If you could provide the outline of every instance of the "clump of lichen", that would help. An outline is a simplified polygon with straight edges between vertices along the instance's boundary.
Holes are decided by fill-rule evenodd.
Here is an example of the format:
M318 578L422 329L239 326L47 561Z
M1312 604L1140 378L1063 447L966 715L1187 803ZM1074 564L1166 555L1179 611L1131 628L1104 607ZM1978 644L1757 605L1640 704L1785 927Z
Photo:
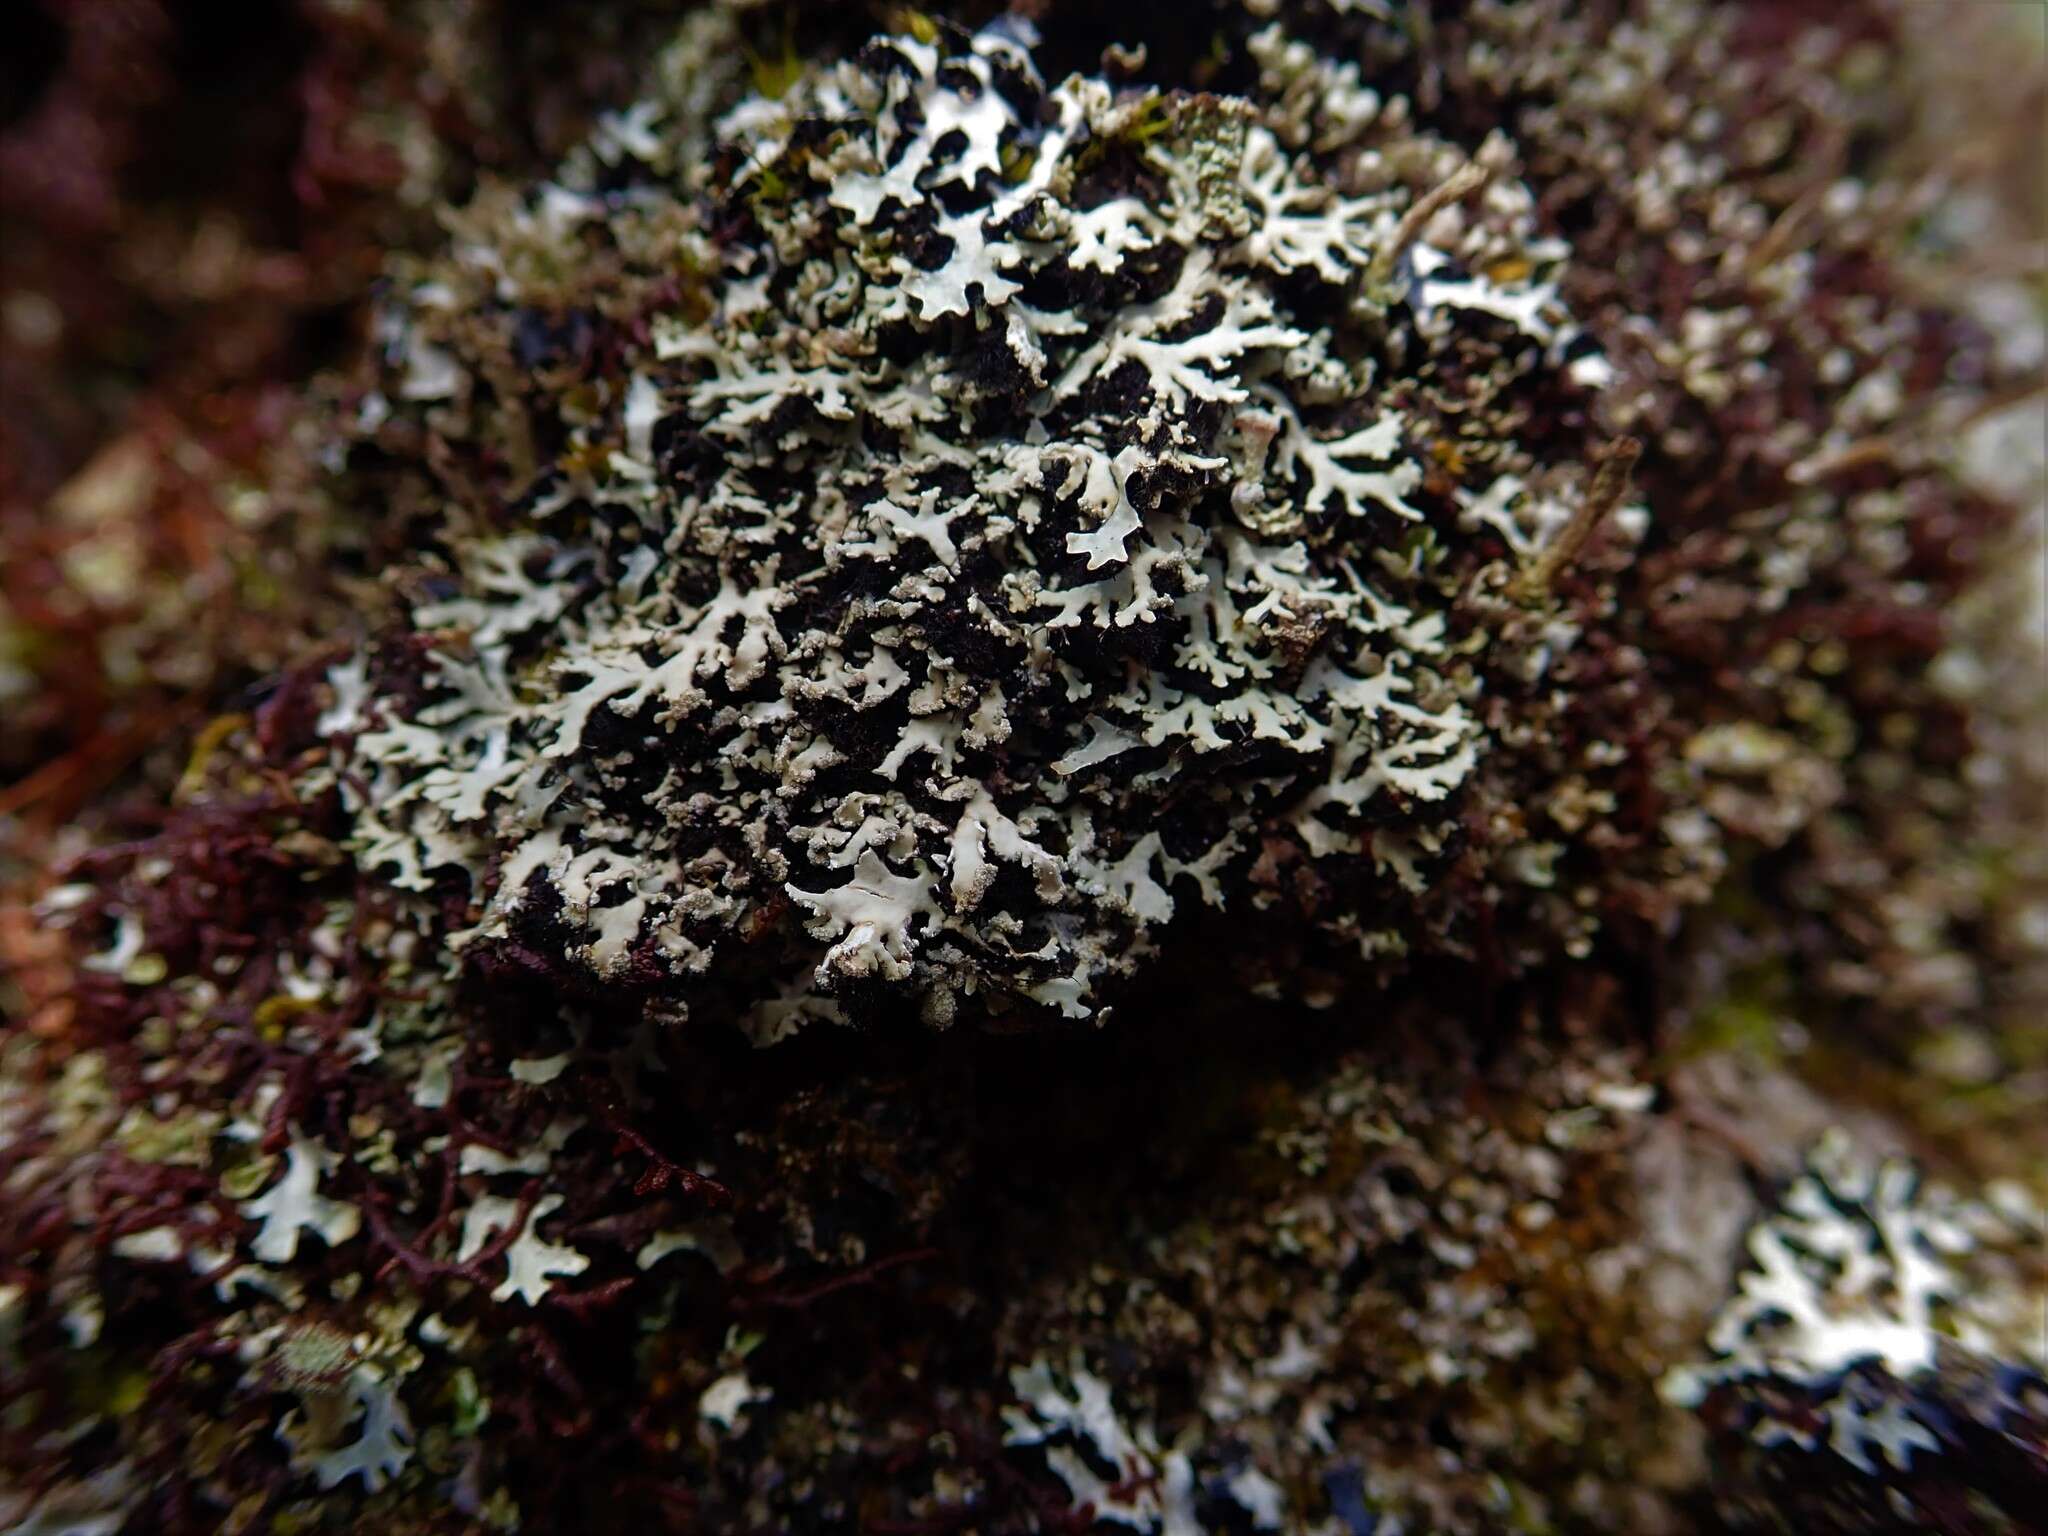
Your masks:
M2047 1289L2043 1212L2020 1186L2001 1185L1988 1203L1960 1200L1899 1158L1873 1164L1837 1133L1824 1141L1774 1213L1748 1234L1751 1267L1707 1335L1716 1360L1672 1372L1665 1389L1676 1401L1701 1408L1730 1479L1721 1497L1723 1511L1738 1524L1772 1529L1847 1532L1884 1528L1992 1534L2026 1529L2048 1475L2048 1354L2037 1313Z
M398 684L357 662L336 672L340 770L360 777L355 849L404 889L452 879L491 897L468 942L507 938L605 977L763 976L751 1029L763 1043L888 989L946 1022L965 999L1094 1013L1108 979L1133 976L1178 908L1220 907L1256 861L1350 886L1317 919L1369 955L1402 948L1410 925L1381 915L1421 896L1457 827L1450 801L1491 743L1472 711L1480 674L1449 633L1438 551L1462 502L1519 550L1543 541L1513 504L1522 477L1548 468L1515 442L1512 422L1601 378L1555 299L1563 243L1539 237L1497 140L1473 158L1362 91L1325 122L1270 100L1041 81L1023 24L895 37L732 108L712 130L722 154L700 167L678 150L699 136L657 101L616 120L559 183L471 217L466 241L390 312L396 395L468 406L474 432L535 457L536 424L480 397L498 346L521 357L555 288L618 267L638 284L552 423L559 446L490 529L451 528L446 572L411 609L426 663ZM1489 484L1462 493L1424 487L1427 447L1450 429L1426 382L1450 370L1484 380ZM1515 657L1531 682L1575 631L1553 614ZM473 316L511 305L478 342Z

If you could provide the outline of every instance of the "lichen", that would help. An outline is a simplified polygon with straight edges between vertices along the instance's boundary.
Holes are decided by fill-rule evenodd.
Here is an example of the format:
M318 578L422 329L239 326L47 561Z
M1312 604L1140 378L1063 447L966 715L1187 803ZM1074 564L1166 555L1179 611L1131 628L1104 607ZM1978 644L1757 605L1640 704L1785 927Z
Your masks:
M1990 1531L2024 1527L2026 1487L2048 1475L2048 1348L2037 1327L2048 1288L2038 1257L2048 1221L2023 1189L2009 1185L1988 1201L1967 1201L1924 1181L1904 1159L1872 1160L1838 1130L1822 1141L1772 1213L1748 1233L1751 1267L1707 1334L1713 1360L1673 1371L1663 1384L1667 1398L1706 1415L1729 1463L1743 1475L1723 1498L1734 1519L1757 1524L1761 1493L1803 1529L1853 1530L1870 1517L1945 1529ZM1979 1448L1987 1437L2006 1446L2011 1468Z
M1568 338L1523 190L1498 184L1460 233L1465 260L1529 248L1528 275L1488 290L1556 320L1498 327L1456 311L1501 311L1413 273L1453 258L1400 240L1401 212L1433 189L1282 145L1287 120L1250 99L1116 91L1099 78L1043 83L1021 22L889 39L726 113L724 169L683 170L680 190L625 147L611 161L644 177L633 197L566 184L534 194L560 248L597 238L708 274L688 302L647 308L553 468L537 476L511 528L450 545L451 578L411 615L429 649L423 696L354 707L335 762L355 782L358 860L414 890L451 876L492 897L466 943L518 938L605 976L734 976L736 938L812 983L753 1013L757 1038L780 1038L842 994L887 985L943 1023L969 998L1090 1016L1188 906L1213 906L1277 831L1318 861L1373 853L1385 873L1417 885L1455 828L1447 806L1488 744L1468 701L1477 681L1450 649L1441 595L1393 557L1418 509L1419 443L1432 429L1397 378L1465 358L1502 390L1540 388ZM479 242L390 321L412 368L452 284L530 300L495 248ZM1436 179L1460 160L1453 146L1398 128L1379 155ZM735 210L714 240L695 208Z

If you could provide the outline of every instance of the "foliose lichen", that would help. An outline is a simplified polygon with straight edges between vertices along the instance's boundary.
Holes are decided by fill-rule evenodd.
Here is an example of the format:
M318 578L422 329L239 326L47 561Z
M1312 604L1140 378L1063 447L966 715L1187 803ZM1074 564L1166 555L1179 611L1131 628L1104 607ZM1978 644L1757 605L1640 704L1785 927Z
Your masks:
M404 695L354 661L336 671L337 769L355 789L358 859L411 890L454 876L490 899L468 942L516 937L606 977L766 974L750 1028L765 1043L880 987L947 1022L964 1000L1093 1014L1110 979L1134 975L1177 910L1212 907L1279 841L1304 862L1368 863L1387 888L1420 892L1457 823L1449 802L1490 744L1470 704L1481 683L1424 560L1459 500L1422 492L1427 443L1447 428L1416 382L1444 372L1482 376L1495 408L1601 380L1556 297L1564 244L1539 236L1501 140L1470 157L1360 90L1324 106L1042 80L1022 21L967 36L942 27L890 38L730 109L702 166L677 157L662 108L647 107L581 164L392 310L387 333L412 399L467 390L448 322L478 306L536 303L551 271L599 242L626 266L676 269L584 391L566 441L501 527L449 542L448 573L411 607L426 666ZM1486 445L1493 481L1461 496L1488 531L1527 551L1555 532L1519 491L1533 464L1507 434ZM1312 72L1272 31L1253 43L1289 79ZM1360 907L1336 905L1322 921L1373 948ZM1545 647L1569 646L1572 624L1552 619Z
M2041 1257L2048 1218L2021 1187L2004 1186L1988 1201L1968 1201L1930 1184L1904 1159L1872 1160L1838 1132L1823 1140L1773 1212L1747 1235L1751 1267L1707 1334L1714 1360L1672 1371L1663 1387L1669 1399L1702 1412L1734 1480L1721 1499L1725 1511L1743 1526L1840 1532L1893 1528L1962 1533L2025 1530L2048 1472L2048 1346L2038 1325L2048 1294Z

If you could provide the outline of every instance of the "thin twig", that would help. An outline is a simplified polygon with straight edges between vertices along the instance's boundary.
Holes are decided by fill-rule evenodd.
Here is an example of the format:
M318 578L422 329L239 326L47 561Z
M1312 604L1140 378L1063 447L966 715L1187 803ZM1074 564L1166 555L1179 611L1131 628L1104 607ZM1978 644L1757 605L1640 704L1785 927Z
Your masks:
M802 1292L778 1294L772 1293L743 1298L739 1305L744 1309L762 1308L803 1309L831 1294L851 1287L871 1284L882 1274L894 1268L942 1257L941 1249L928 1246L887 1256L856 1269L830 1278Z
M1490 169L1473 161L1462 167L1443 183L1416 200L1402 216L1387 242L1374 256L1367 272L1368 283L1383 284L1391 277L1394 265L1403 251L1414 242L1437 213L1486 186L1493 176Z
M1633 469L1641 454L1641 444L1633 437L1623 437L1610 444L1600 456L1590 487L1566 525L1515 582L1516 594L1525 599L1539 599L1549 592L1556 577L1569 566L1607 515L1617 506L1628 491Z

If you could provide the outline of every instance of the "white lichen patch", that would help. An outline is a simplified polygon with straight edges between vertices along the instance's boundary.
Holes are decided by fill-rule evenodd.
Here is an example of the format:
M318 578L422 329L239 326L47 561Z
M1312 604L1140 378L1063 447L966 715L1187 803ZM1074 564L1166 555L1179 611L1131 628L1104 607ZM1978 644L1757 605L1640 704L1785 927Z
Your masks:
M294 1135L286 1150L284 1175L266 1192L241 1204L242 1214L263 1224L249 1247L254 1256L267 1265L288 1265L297 1253L302 1232L311 1232L331 1247L351 1239L360 1228L360 1214L353 1204L328 1198L319 1193L320 1178L336 1166L336 1156L316 1142Z
M1284 1489L1253 1465L1198 1471L1197 1458L1181 1445L1163 1450L1149 1424L1128 1425L1113 1402L1110 1387L1075 1358L1061 1371L1042 1359L1010 1370L1008 1379L1015 1402L1002 1410L1005 1446L1037 1448L1049 1470L1065 1484L1074 1509L1091 1508L1095 1519L1156 1536L1197 1536L1208 1527L1197 1511L1198 1491L1226 1507L1234 1503L1254 1531L1287 1529L1288 1503Z
M491 1291L492 1300L502 1302L516 1296L530 1307L545 1297L556 1279L574 1277L589 1268L589 1257L569 1245L548 1242L536 1231L540 1221L563 1204L561 1195L543 1195L522 1220L519 1201L485 1194L477 1196L464 1213L461 1240L456 1255L458 1263L476 1258L499 1233L519 1222L517 1235L502 1254L507 1276Z
M360 1479L364 1491L376 1493L403 1471L412 1458L413 1428L395 1385L372 1366L360 1365L350 1373L342 1392L313 1396L304 1412L295 1409L279 1423L278 1437L293 1448L293 1469L313 1474L322 1489L333 1489L352 1478Z
M1915 1449L1933 1449L1939 1424L1921 1424L1910 1401L1869 1390L1864 1373L1908 1383L1936 1373L1945 1345L1996 1357L2030 1354L2026 1328L2012 1328L2013 1314L2031 1310L1972 1280L1968 1261L1982 1246L2039 1241L2040 1213L2006 1214L1930 1185L1903 1159L1869 1159L1839 1130L1825 1137L1771 1215L1751 1229L1746 1244L1752 1264L1707 1334L1714 1360L1673 1370L1661 1385L1667 1401L1696 1407L1717 1387L1752 1382L1795 1383L1818 1402L1783 1421L1767 1412L1751 1432L1764 1444L1787 1438L1809 1446L1824 1438L1837 1455L1868 1473L1880 1462L1907 1469Z
M772 1390L751 1382L744 1371L734 1371L715 1380L699 1397L699 1417L728 1435L743 1434L748 1426L747 1409L754 1404L765 1402L773 1398Z
M580 404L575 453L540 471L511 530L450 540L447 580L412 616L432 641L423 703L378 698L359 660L335 669L329 713L357 823L356 857L409 890L463 876L489 903L467 943L515 942L598 972L747 986L750 1035L769 1044L864 987L906 990L936 1022L979 993L1028 999L1086 1018L1107 980L1132 974L1179 912L1211 905L1275 837L1356 866L1347 879L1424 889L1484 742L1439 610L1403 540L1456 533L1457 509L1428 503L1413 414L1379 379L1488 338L1533 369L1568 331L1525 189L1498 175L1481 204L1437 213L1411 262L1400 218L1462 155L1380 115L1355 73L1258 104L1039 78L1029 28L1012 20L978 33L886 38L720 120L731 153L694 169L670 155L659 112L609 118L594 152L613 176L674 165L694 203L646 186L703 285L691 307L648 316L645 341ZM606 200L561 185L518 239L627 239ZM399 394L447 384L423 334L435 308L417 293L392 333ZM514 263L479 237L458 249L453 277L506 304L526 298ZM1417 172L1407 185L1375 158L1371 187L1343 185L1334 149L1380 139ZM1268 69L1298 84L1306 67L1276 34L1260 44ZM716 241L688 208L723 208Z

